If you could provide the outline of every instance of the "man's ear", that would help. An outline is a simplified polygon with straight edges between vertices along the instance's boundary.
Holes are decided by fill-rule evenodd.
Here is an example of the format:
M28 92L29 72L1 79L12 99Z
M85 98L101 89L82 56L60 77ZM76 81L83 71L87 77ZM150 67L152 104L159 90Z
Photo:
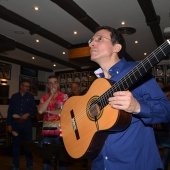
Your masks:
M118 53L122 48L122 45L120 44L115 44L113 48L114 52Z

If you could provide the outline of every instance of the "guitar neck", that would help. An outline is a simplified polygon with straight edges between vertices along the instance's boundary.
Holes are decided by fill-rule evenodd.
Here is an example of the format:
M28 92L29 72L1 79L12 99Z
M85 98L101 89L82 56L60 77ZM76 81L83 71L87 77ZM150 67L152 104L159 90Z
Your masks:
M128 89L142 77L153 67L157 64L169 53L170 53L170 40L167 40L147 57L137 65L129 72L117 82L109 89L97 99L96 103L100 103L100 105L101 109L105 107L108 104L107 99L112 96L113 96L113 93L117 91L123 91Z

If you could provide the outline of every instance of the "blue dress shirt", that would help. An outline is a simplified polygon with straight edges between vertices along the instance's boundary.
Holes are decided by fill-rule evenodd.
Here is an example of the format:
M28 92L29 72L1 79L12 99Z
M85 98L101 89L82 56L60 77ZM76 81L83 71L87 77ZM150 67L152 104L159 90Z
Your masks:
M92 166L92 170L154 170L163 169L162 161L161 161L158 149L155 140L154 132L152 127L152 123L153 124L170 121L170 103L153 77L149 74L147 74L129 89L133 94L133 95L138 101L140 105L140 113L136 114L133 114L132 119L130 125L126 130L113 134L109 134L107 139L100 153L97 157L93 159ZM134 62L128 62L123 58L117 63L109 69L109 72L113 81L116 82L119 80L134 67L138 63ZM105 77L101 72L100 77Z

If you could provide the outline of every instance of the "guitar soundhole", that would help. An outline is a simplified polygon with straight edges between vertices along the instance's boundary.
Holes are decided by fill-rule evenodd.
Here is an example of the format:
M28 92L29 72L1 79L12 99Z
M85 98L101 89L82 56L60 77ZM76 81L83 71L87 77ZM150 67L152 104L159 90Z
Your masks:
M97 120L101 118L99 117L101 117L103 113L103 108L101 111L100 108L100 103L97 103L96 100L97 100L99 96L95 96L91 97L87 104L86 111L88 118L93 121L96 121L97 118Z

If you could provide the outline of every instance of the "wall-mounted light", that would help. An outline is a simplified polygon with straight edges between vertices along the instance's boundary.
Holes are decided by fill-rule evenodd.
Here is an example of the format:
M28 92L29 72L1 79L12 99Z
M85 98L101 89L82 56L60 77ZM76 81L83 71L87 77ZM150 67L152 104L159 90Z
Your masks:
M1 84L3 85L7 85L7 81L5 80L1 80Z

